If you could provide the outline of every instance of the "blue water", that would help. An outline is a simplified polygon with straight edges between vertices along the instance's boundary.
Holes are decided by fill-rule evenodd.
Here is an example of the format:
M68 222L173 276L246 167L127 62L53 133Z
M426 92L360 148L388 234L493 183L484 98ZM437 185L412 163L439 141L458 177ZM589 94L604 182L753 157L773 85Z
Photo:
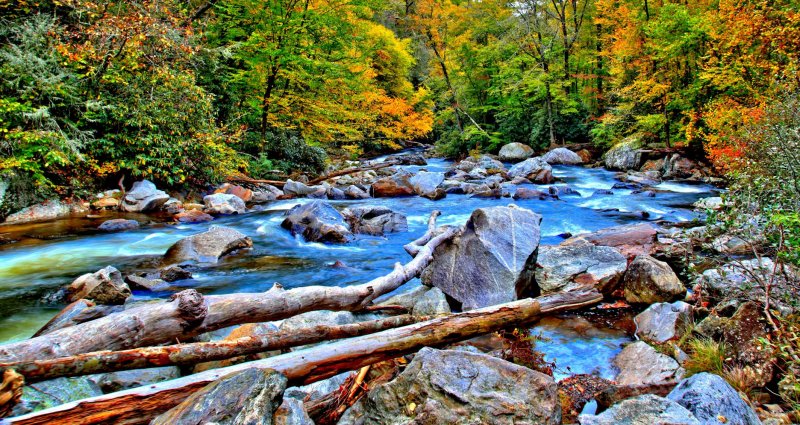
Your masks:
M388 273L396 262L405 262L410 259L401 247L425 232L429 214L436 209L443 211L438 223L458 225L463 224L475 208L515 203L542 215L542 244L558 244L565 232L575 234L632 222L631 213L648 212L648 220L685 221L696 217L688 206L701 197L711 196L714 189L706 185L664 183L656 187L658 194L651 198L625 190L614 190L614 194L593 196L594 190L611 188L617 181L613 172L574 166L555 166L554 175L580 192L581 197L565 197L560 200L473 199L465 195L448 195L445 199L433 201L417 197L330 202L338 208L371 204L384 205L407 215L409 231L380 237L361 236L348 245L328 245L308 242L292 236L280 226L284 211L305 200L276 201L259 207L260 211L217 219L210 223L187 225L152 224L138 230L112 234L79 231L77 236L0 246L0 342L26 338L64 306L47 304L43 299L81 274L112 265L125 273L151 267L170 246L183 237L206 230L211 225L230 226L250 236L255 244L252 250L226 259L217 266L194 271L194 279L181 282L182 287L191 287L208 294L266 291L277 281L289 288L310 285L347 285L359 283ZM433 158L426 167L406 167L412 170L444 171L451 163ZM38 233L56 232L64 223L54 223L34 226ZM83 220L81 226L96 227L103 219ZM134 292L136 298L149 298L155 294ZM342 261L347 267L331 267L335 261ZM528 185L545 191L549 185ZM0 227L0 236L14 230Z

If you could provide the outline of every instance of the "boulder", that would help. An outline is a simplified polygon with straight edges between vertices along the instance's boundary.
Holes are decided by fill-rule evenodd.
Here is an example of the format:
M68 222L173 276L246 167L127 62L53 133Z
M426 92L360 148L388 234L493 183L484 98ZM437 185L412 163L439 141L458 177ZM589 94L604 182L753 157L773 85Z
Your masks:
M772 349L764 346L761 341L770 339L770 328L762 313L762 309L757 302L750 301L741 304L732 317L720 320L722 339L727 348L726 353L735 364L744 365L753 372L752 383L755 387L762 387L772 380L774 371L775 355Z
M298 387L291 387L287 388L284 394L284 398L293 398L302 401L314 401L319 399L338 390L351 374L351 372L345 372L333 377Z
M510 205L506 207L493 207L476 209L471 215L462 231L453 239L438 246L434 252L433 260L420 276L424 284L437 287L462 304L463 309L468 310L516 300L520 296L528 295L534 284L533 272L540 235L541 216L529 210Z
M471 197L484 198L498 198L502 197L502 189L499 187L491 187L486 184L482 184L464 183L461 187L463 191Z
M294 235L302 235L305 240L312 242L345 243L350 241L353 236L340 212L326 202L316 200L309 203L296 205L285 213L285 218L281 224L283 228L287 229Z
M175 198L170 198L167 202L162 205L161 210L173 215L184 211L184 207L182 202Z
M702 425L691 412L679 404L671 400L651 394L645 394L619 402L598 415L583 414L578 417L578 422L583 425Z
M410 310L414 316L436 316L450 314L451 310L444 293L438 288L430 288L416 300Z
M413 175L413 174L405 170L398 170L395 174L380 179L371 184L372 196L377 197L390 197L411 196L415 194L414 186L409 182Z
M643 186L653 186L657 185L661 183L661 177L659 171L649 171L643 172L633 171L629 171L623 178L628 182L634 183Z
M191 279L193 275L189 271L182 268L178 266L172 265L160 270L159 275L161 279L167 282L174 282L180 280Z
M524 367L487 355L457 350L439 350L423 347L400 375L392 381L376 386L346 412L338 424L344 425L359 424L363 425L436 424L557 424L561 424L561 413L556 384L551 377Z
M112 219L103 222L98 228L98 230L109 232L115 232L129 230L134 230L139 228L139 224L137 220L119 219Z
M359 206L343 210L342 214L345 220L349 225L352 232L358 234L364 234L377 236L381 236L386 233L403 232L408 230L407 219L404 214L395 212L386 207L380 206Z
M654 344L661 344L681 337L692 320L693 308L688 304L681 301L677 301L673 303L657 303L652 305L635 317L634 321L636 325L636 336L643 341Z
M593 160L593 155L589 150L585 149L580 150L575 153L581 158L583 164L584 163L589 163Z
M638 144L634 141L623 141L612 147L604 156L604 162L607 169L614 170L625 171L639 168L642 162L642 155L638 148Z
M99 386L88 377L75 377L73 378L60 378L24 385L20 402L14 406L11 412L11 416L17 416L53 407L67 403L87 398L99 396L103 394Z
M544 246L540 247L535 270L536 283L543 294L569 290L582 286L592 286L604 293L609 293L616 289L626 270L627 260L616 248L584 244L573 246Z
M576 197L582 197L578 191L567 185L560 185L558 186L550 186L548 189L548 193L556 197L556 198L563 197L571 196Z
M370 198L370 194L365 191L354 185L349 185L344 191L346 198L351 199L366 199Z
M114 210L118 208L120 204L120 200L112 197L104 197L99 199L91 204L93 208L100 210L106 209L110 210Z
M293 179L287 179L287 180L283 187L283 191L285 195L291 195L299 197L307 196L313 194L318 191L319 187L317 186L308 186L302 182L291 180Z
M327 188L327 190L326 194L328 199L335 200L342 200L346 199L346 196L343 190L332 186Z
M131 291L127 284L123 281L121 273L115 268L110 265L96 272L84 274L73 281L67 288L67 298L69 302L73 302L83 298L92 300L99 304L114 305L119 305L124 304L125 300L131 296Z
M423 166L428 164L423 154L415 153L406 153L404 154L398 154L390 155L386 157L385 162L392 162L398 165L412 165Z
M220 194L227 194L234 195L238 197L244 202L250 202L253 197L253 191L244 187L228 183L224 183L217 189L216 189L214 193Z
M90 377L101 389L105 393L109 393L138 387L168 380L180 378L180 369L176 366L161 367L120 371L95 375L90 375Z
M174 215L173 219L181 223L190 224L206 222L212 221L214 218L210 215L205 213L200 210L192 209L194 210L188 210Z
M212 226L208 231L187 237L173 244L166 252L164 258L165 263L172 264L193 261L200 263L216 263L222 257L236 250L253 247L252 239L234 229L220 226Z
M203 198L206 211L212 214L224 215L237 214L242 214L246 211L246 207L244 201L236 195L219 193L208 195Z
M137 290L158 291L167 289L169 286L166 281L156 278L151 278L145 275L129 275L125 277L125 282L133 289Z
M477 160L476 167L484 170L484 173L491 174L498 172L504 172L506 171L505 167L502 162L488 155L483 155Z
M541 200L552 199L554 198L548 193L543 192L539 190L522 187L517 187L512 197L514 199L537 199Z
M266 184L259 184L253 192L250 202L257 204L273 201L284 195L283 191L274 186Z
M693 207L697 210L703 211L706 210L720 210L724 204L721 197L708 197L700 199L693 204Z
M644 341L638 341L628 345L614 358L613 363L620 371L615 380L618 385L638 385L675 382L683 376L684 371L673 358L660 353Z
M535 183L544 184L550 184L554 179L552 175L552 167L540 157L536 157L534 158L530 158L513 166L508 173L509 177L512 178L522 177L530 180Z
M581 164L585 161L576 153L566 148L556 148L546 153L542 158L548 163L552 165L561 164L572 165Z
M672 269L667 263L658 260L648 255L638 255L630 264L624 278L624 284L625 300L631 303L651 304L661 302L669 302L681 299L686 295L686 289Z
M131 190L127 192L123 198L120 208L124 211L131 212L146 212L156 210L169 200L170 197L164 191L158 190L154 184L148 180L136 181Z
M697 163L676 153L675 152L672 156L665 158L663 170L664 178L668 179L683 178L691 178L698 174L702 175L702 172L698 170L699 167Z
M444 173L440 172L431 172L421 171L409 179L409 182L419 196L434 200L440 199L445 196L445 191L440 186L445 178Z
M31 222L51 220L67 216L71 214L71 210L70 206L58 200L50 200L42 203L33 205L26 207L19 211L6 217L5 224L18 224Z
M737 425L760 425L761 422L752 407L741 398L738 392L732 387L720 376L708 373L700 373L681 381L669 394L667 398L681 405L691 412L702 424Z
M650 253L657 241L657 228L653 225L649 223L638 223L636 224L622 225L603 229L590 233L582 234L575 236L563 242L562 245L569 245L582 244L587 242L599 246L608 246L617 248L624 255L630 259L641 254L650 254Z
M711 241L710 245L712 249L719 253L729 255L753 255L753 244L750 243L734 235L724 234L719 236L718 236ZM760 251L758 247L761 243L755 242L756 249Z
M338 311L316 310L293 316L281 322L279 329L282 332L287 332L294 331L299 329L322 325L334 326L351 324L357 322L352 312L346 311Z
M513 162L519 162L528 159L534 155L534 150L530 146L516 142L515 142L504 145L499 152L499 156L502 161Z
M313 421L309 416L302 401L294 398L285 397L279 407L275 411L272 420L272 425L314 425Z
M284 376L272 370L263 370L251 368L225 376L191 395L181 403L152 421L151 425L244 424L270 424L274 413L280 405L287 380Z

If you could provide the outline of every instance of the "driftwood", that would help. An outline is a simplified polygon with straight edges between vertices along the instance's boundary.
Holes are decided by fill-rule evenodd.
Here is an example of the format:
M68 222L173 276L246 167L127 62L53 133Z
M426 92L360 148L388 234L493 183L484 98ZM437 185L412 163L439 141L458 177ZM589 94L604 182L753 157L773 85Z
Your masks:
M344 340L261 360L211 370L173 380L77 401L15 418L6 419L7 423L22 424L74 423L79 424L109 423L132 424L146 423L157 415L173 407L198 390L225 375L250 368L273 369L285 375L291 383L298 384L314 382L348 370L356 370L368 365L415 352L424 346L440 346L512 326L519 326L542 317L595 304L602 300L602 295L593 288L578 291L543 296L535 299L527 299L457 314L364 336Z
M367 171L380 169L398 165L394 162L385 162L383 163L360 167L353 167L337 171L324 175L319 176L313 179L308 181L307 185L315 185L331 178ZM254 179L243 176L239 176L237 177L229 177L227 181L258 184L269 184L278 187L284 187L287 181L277 180L270 180Z
M22 390L24 383L24 378L13 370L5 370L2 376L2 383L0 383L0 417L6 416L10 413L12 408L18 403L22 395Z
M431 262L434 249L440 244L454 236L457 229L446 226L443 231L425 243L414 258L405 265L397 264L391 273L363 284L344 287L309 286L288 290L277 284L265 293L243 293L204 296L192 289L175 294L169 301L143 305L23 341L0 345L0 362L14 362L50 359L104 350L121 350L158 345L187 339L208 332L239 324L264 322L282 319L313 310L361 311L376 298L392 291L418 275ZM435 219L430 224L435 228Z
M97 305L92 301L84 299L79 299L66 307L49 321L31 337L35 337L56 331L71 326L99 318L123 310L123 306Z
M204 362L219 360L333 340L364 335L415 323L425 319L404 315L351 324L334 326L322 325L303 328L287 332L276 331L254 336L248 336L227 341L183 344L116 351L104 351L54 359L23 362L0 363L0 369L13 369L24 377L27 383L62 377L69 377L125 370L176 365L191 365Z

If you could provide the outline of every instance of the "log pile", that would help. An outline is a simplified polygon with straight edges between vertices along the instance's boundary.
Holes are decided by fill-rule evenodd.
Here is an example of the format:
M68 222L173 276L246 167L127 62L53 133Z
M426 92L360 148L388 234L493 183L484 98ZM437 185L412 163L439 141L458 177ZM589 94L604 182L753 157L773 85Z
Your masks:
M591 289L548 295L435 318L403 315L347 325L310 327L286 332L272 332L219 342L179 343L205 333L239 324L269 322L316 310L363 311L375 310L373 301L416 277L431 263L436 247L454 237L460 229L435 225L439 212L431 214L426 234L404 247L413 259L404 265L398 263L390 273L363 284L344 287L315 286L286 290L277 284L267 292L204 296L193 290L183 291L160 303L151 303L86 321L67 321L62 327L19 342L0 345L0 370L4 371L0 395L0 417L7 415L19 399L23 383L55 378L170 365L189 365L334 340L338 341L287 352L280 355L212 369L166 381L69 403L17 417L0 420L0 424L93 423L144 424L180 403L195 392L226 375L251 368L275 370L284 375L291 384L308 384L348 371L357 371L340 391L312 408L318 418L336 419L366 391L368 374L424 347L439 347L491 332L532 323L542 317L589 306L601 302L601 294Z

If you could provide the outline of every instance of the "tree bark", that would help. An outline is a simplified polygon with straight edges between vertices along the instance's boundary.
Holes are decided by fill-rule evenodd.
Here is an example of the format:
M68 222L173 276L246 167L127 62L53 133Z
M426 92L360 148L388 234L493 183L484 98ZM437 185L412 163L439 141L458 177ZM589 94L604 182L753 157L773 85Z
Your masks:
M176 294L166 302L147 304L23 341L0 345L0 362L32 361L63 357L103 350L119 350L158 345L191 338L198 335L238 324L264 322L282 319L313 310L356 311L363 309L379 296L390 292L418 275L432 260L434 248L452 238L458 229L445 226L443 231L425 244L407 265L396 264L391 273L363 284L344 287L309 286L288 290L277 284L267 292L203 296L191 288Z
M24 377L26 383L34 382L62 377L69 377L126 370L175 365L192 365L204 362L219 360L333 340L364 335L411 324L425 319L405 315L352 324L333 326L323 325L307 327L286 333L278 331L226 341L183 344L116 351L101 351L54 359L20 362L0 363L0 369L13 369Z
M415 352L425 346L441 346L505 328L527 324L542 317L595 304L602 300L602 295L594 289L584 289L578 291L548 295L532 299L526 299L431 320L403 327L314 347L270 358L203 372L185 377L78 401L7 420L8 424L43 424L63 422L86 424L104 423L131 424L146 423L157 415L173 407L198 390L221 377L250 368L273 369L285 375L292 384L303 384L318 381L343 372Z

